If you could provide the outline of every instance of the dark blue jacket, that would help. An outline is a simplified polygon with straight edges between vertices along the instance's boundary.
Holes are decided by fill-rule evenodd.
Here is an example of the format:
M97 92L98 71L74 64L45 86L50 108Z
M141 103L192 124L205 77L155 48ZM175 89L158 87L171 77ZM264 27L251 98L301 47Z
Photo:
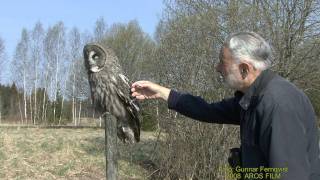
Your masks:
M269 70L266 70L261 73L250 87L245 94L237 91L234 97L210 104L199 97L188 94L184 94L171 90L168 100L168 107L184 115L200 121L212 123L240 125L241 141L241 149L242 167L248 167L253 168L263 166L267 167L286 168L288 172L282 174L281 180L320 180L320 154L319 135L315 113L311 104L306 95L290 82Z

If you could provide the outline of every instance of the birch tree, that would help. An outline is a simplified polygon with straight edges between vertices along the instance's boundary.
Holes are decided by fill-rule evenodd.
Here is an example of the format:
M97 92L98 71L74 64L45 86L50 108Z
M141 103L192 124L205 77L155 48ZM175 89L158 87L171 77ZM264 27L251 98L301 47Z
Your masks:
M59 89L59 85L63 85L64 83L65 78L62 73L63 68L64 68L67 63L63 62L67 59L66 54L66 50L65 29L64 25L61 21L55 25L54 26L49 28L46 35L44 44L45 48L44 50L47 63L47 67L48 77L51 83L50 84L49 95L53 102L53 113L52 117L53 123L56 123L56 109L57 103L56 105L57 96Z
M72 101L72 122L73 120L75 126L77 125L77 121L76 100L76 85L77 87L76 77L78 74L78 70L76 66L76 60L77 62L80 58L81 60L82 53L81 36L79 30L76 28L74 28L70 31L69 36L70 55L71 61L69 79L69 92L71 92L70 97L71 95Z
M82 52L84 44L85 44L93 40L91 35L87 33L80 33L78 28L73 28L69 33L69 37L68 41L70 58L71 61L69 67L69 71L67 87L67 93L68 97L72 100L72 121L75 126L79 125L83 108L82 107L82 101L90 99L89 84L87 78L87 73L84 66L83 61L83 56Z
M14 56L13 64L13 68L12 72L14 73L13 75L14 81L18 86L22 87L23 95L23 107L21 113L22 113L21 117L22 119L20 120L24 123L27 123L27 117L28 119L27 112L27 78L29 71L28 70L30 60L29 55L30 42L29 35L26 29L23 29L21 34L21 38L18 44L17 44Z
M105 21L103 17L101 17L96 21L94 31L94 37L95 41L99 42L99 41L103 40L103 39L105 36L107 30L107 26Z
M31 77L33 82L33 94L32 92L33 98L33 124L36 124L36 122L39 118L39 114L37 94L38 89L40 85L39 82L39 76L44 75L41 65L41 61L43 60L43 48L44 34L45 32L41 23L39 22L37 23L36 23L32 31L31 32L31 48L30 46L31 53L31 57L32 63L31 61L32 69L33 73L30 74ZM31 101L32 97L30 97Z

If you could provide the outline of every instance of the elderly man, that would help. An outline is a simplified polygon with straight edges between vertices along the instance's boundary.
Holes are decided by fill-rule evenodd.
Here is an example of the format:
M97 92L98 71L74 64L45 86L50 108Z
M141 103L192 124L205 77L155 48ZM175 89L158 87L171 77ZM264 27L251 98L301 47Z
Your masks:
M314 110L309 100L305 94L294 85L270 70L268 69L271 65L273 57L270 45L259 35L253 32L242 32L231 35L227 38L220 52L220 61L216 68L223 78L226 83L232 88L236 90L234 97L220 101L220 102L208 103L199 97L193 96L189 94L183 94L148 81L138 81L132 84L132 95L140 100L159 98L166 100L170 109L173 109L182 114L200 121L223 124L233 124L240 125L241 141L241 167L246 168L257 168L263 173L263 179L302 180L320 180L320 157L318 129ZM263 167L270 167L276 169L268 169L273 172L277 170L283 172L280 176L273 177L264 171ZM256 179L243 173L241 178L248 179ZM261 180L261 175L257 177Z

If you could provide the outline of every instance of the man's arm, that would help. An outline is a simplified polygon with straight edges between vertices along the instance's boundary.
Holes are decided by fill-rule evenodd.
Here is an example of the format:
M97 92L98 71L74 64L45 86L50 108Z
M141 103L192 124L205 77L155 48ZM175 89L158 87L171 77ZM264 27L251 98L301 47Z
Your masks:
M190 94L184 94L171 90L168 99L168 107L188 117L204 122L224 124L233 124L240 125L240 114L238 100L235 98L226 99L219 102L209 104L205 100L198 96L194 96Z
M240 109L237 98L232 98L215 103L210 104L198 96L194 96L189 94L183 94L178 92L147 81L139 81L132 84L132 96L140 100L160 98L166 100L168 103L168 107L184 115L197 120L205 122L225 124L240 124Z

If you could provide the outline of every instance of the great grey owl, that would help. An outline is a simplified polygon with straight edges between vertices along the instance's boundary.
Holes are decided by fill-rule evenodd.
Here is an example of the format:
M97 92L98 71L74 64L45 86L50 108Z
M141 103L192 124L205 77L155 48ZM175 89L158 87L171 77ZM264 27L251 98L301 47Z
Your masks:
M119 64L118 59L115 54L111 49L99 44L86 44L83 50L85 64L88 74L88 78L90 86L92 100L95 106L95 108L103 114L108 112L117 118L117 136L124 142L131 142L129 143L139 142L140 138L140 123L138 114L139 108L138 104L130 95L130 85Z

